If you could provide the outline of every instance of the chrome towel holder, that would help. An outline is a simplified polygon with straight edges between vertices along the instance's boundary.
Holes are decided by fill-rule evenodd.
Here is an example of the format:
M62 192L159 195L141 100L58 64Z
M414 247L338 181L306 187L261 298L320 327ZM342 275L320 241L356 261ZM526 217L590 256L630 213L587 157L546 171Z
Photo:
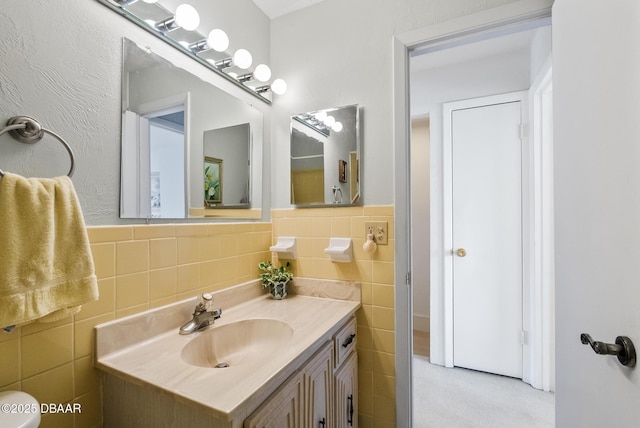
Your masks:
M57 139L66 149L70 157L71 165L67 176L72 177L75 166L75 160L73 152L70 146L64 139L54 132L42 127L36 119L26 116L16 116L9 119L6 126L0 132L0 136L7 132L11 137L20 142L27 144L32 144L41 140L46 133ZM4 175L4 171L0 168L0 177Z

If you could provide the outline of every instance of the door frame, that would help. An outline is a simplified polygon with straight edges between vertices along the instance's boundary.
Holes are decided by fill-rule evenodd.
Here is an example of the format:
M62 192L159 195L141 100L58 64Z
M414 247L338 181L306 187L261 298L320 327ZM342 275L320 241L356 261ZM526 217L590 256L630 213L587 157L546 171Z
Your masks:
M526 213L530 211L530 205L528 195L529 181L526 166L529 162L528 137L523 130L523 126L528 120L528 91L513 92L462 100L443 104L443 152L442 164L443 175L442 186L438 189L432 188L432 199L444 203L440 206L436 205L435 209L440 208L443 213L443 247L445 251L443 259L443 284L431 284L431 293L444 295L444 312L430 317L432 325L440 325L444 333L444 367L454 367L454 336L453 259L454 255L453 238L453 154L452 114L454 110L515 102L520 102L521 137L521 156L520 160L521 178L521 208L522 292L521 312L522 320L522 329L525 333L522 352L522 365L523 381L530 383L529 376L531 360L528 341L525 334L530 331L527 314L530 307L529 291L530 287L527 266L529 242L528 237L528 226ZM441 190L441 194L436 194L436 190ZM432 327L430 331L437 330Z
M135 108L140 116L149 119L180 111L184 112L184 126L183 130L184 142L184 173L185 177L184 186L184 207L185 217L188 218L189 214L189 208L191 205L190 182L191 184L190 157L190 142L191 138L190 133L191 126L190 121L190 92L186 92L141 104ZM146 144L147 158L148 160L150 142L147 139Z
M555 276L554 227L553 136L552 81L552 64L549 56L531 86L529 93L531 111L529 116L530 164L532 180L529 184L529 195L531 203L529 263L532 268L529 273L530 295L532 309L529 319L532 333L529 337L531 362L530 369L530 383L534 388L550 391L555 391Z
M521 22L551 16L551 7L554 0L521 0L511 3L422 28L413 30L393 36L392 45L393 77L393 122L394 168L396 172L396 179L394 183L394 208L396 241L395 252L395 314L396 418L397 426L412 427L412 339L412 313L410 239L411 234L410 225L411 202L410 197L410 145L409 73L409 52L426 43L436 43L474 32L479 32L516 22Z

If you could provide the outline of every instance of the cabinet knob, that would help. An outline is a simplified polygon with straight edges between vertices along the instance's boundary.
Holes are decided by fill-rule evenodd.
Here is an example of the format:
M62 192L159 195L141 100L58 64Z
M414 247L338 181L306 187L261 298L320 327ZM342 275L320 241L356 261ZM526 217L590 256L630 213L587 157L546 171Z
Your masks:
M352 343L356 335L357 334L352 334L343 342L342 347L345 348Z
M467 254L466 250L463 248L459 248L456 252L459 257L465 257Z

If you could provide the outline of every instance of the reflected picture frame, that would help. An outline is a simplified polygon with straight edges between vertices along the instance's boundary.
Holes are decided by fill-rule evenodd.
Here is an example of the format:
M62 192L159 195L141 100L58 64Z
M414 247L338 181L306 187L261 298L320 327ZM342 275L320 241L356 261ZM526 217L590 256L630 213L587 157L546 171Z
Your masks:
M338 161L338 181L341 183L346 183L347 181L347 177L346 173L347 167L347 163L346 161L342 159Z

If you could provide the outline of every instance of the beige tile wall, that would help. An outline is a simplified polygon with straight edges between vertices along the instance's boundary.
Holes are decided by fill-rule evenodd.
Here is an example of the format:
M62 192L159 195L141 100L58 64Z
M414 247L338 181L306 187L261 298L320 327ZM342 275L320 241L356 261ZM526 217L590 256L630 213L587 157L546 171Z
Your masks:
M257 262L271 258L268 248L276 236L297 236L298 258L293 264L295 276L335 279L357 280L362 283L363 307L358 313L359 401L361 427L395 427L394 298L394 222L392 206L369 206L356 208L273 210L273 223L243 223L184 225L90 227L89 232L100 290L100 299L85 306L79 314L51 324L34 323L17 329L9 334L0 331L0 390L25 390L42 403L81 403L82 414L43 414L41 427L100 427L101 410L98 373L93 367L93 327L97 324L210 291L257 278ZM380 246L373 256L364 253L365 221L389 221L389 246ZM353 237L354 262L346 264L332 263L323 251L331 237Z
M41 403L81 403L81 414L43 414L41 427L99 427L101 423L101 408L98 372L93 366L93 327L100 323L194 296L202 292L216 290L257 278L259 261L269 259L272 234L272 223L229 223L223 224L92 227L88 228L99 283L100 299L87 305L76 315L51 324L34 323L18 328L11 333L0 332L0 390L22 390L31 394Z
M359 382L359 424L361 428L395 426L395 357L394 248L395 244L393 206L367 206L362 207L272 210L273 233L274 238L278 236L295 236L297 240L297 259L292 263L295 276L333 279L356 280L362 283L363 307L357 312L358 332ZM378 245L376 253L368 256L362 249L365 239L365 221L387 221L389 228L389 245ZM351 237L353 241L354 261L350 263L332 263L323 250L328 246L330 237Z

